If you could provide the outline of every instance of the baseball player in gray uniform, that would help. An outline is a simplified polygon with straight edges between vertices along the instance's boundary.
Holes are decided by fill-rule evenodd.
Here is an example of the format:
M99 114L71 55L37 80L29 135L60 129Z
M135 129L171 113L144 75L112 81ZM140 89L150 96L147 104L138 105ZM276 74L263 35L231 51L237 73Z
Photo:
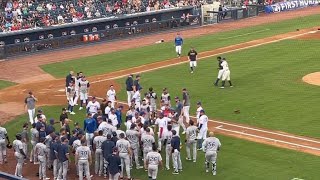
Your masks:
M157 104L156 100L157 102L157 95L154 91L153 93L153 89L151 86L149 89L148 96L147 96L149 99L150 109L151 115L151 119L153 119L155 117L157 109L156 104Z
M162 159L161 155L157 150L156 144L152 146L152 151L147 154L145 164L145 169L148 169L148 174L149 180L157 180L158 168L159 164L161 168L162 164Z
M23 150L23 146L22 141L21 143L22 138L20 133L16 134L16 140L13 141L14 154L17 161L17 163L15 171L15 176L21 177L22 179L22 170L24 162L24 160L26 157L26 155Z
M90 172L90 168L88 167L92 164L92 160L91 151L89 147L88 147L85 139L81 140L81 146L77 148L75 155L75 162L78 167L79 171L79 180L83 180L83 171L85 171L86 178L87 180L91 180Z
M46 163L48 168L51 169L52 167L52 163L50 159L50 152L49 154L50 150L50 146L53 139L52 136L53 132L51 132L51 134L47 135L45 138L45 144L47 149L46 152L46 156L47 160Z
M152 147L152 146L155 142L155 138L150 133L150 129L149 127L145 129L145 134L142 135L141 139L143 150L143 156L144 160L146 160L146 156L150 151L151 153Z
M101 130L99 131L98 132L98 136L94 137L93 142L93 148L95 151L95 174L101 176L103 172L103 160L102 147L102 143L107 139L104 135L103 137L103 131Z
M171 148L172 131L172 125L169 124L167 127L167 131L164 134L164 142L166 157L166 170L170 170L170 164L169 166L170 162Z
M187 128L186 133L186 148L187 156L186 160L191 160L191 148L192 146L193 156L193 162L196 162L197 154L197 132L198 128L195 126L193 121L191 119L190 122L190 126Z
M125 138L125 134L121 133L120 135L120 139L117 141L116 146L117 147L119 152L119 156L121 160L121 171L120 176L121 180L123 177L124 167L124 165L126 170L127 176L128 179L131 180L130 167L130 158L132 153L131 152L131 146L129 142L130 141L123 139Z
M32 127L30 131L31 137L31 144L32 148L30 154L30 160L31 164L33 161L36 165L38 161L37 155L35 153L35 147L39 140L39 132L36 128L36 123L34 123L33 122Z
M0 126L0 164L7 163L7 149L6 145L9 144L10 144L9 137L8 137L6 128ZM6 142L7 140L7 144Z
M62 179L65 180L67 179L67 174L69 163L69 153L68 144L68 140L65 136L61 137L61 143L58 147L56 152L55 150L55 153L59 160L59 171L58 176L60 180Z
M217 153L220 149L221 145L220 141L218 138L214 137L214 133L212 132L210 132L208 138L206 138L202 145L203 146L203 150L205 153L205 157L206 171L208 174L209 170L210 163L212 163L212 174L215 175L216 175L216 169Z
M126 131L127 140L129 141L132 151L131 162L131 166L132 168L133 157L136 164L136 169L141 169L142 167L139 162L139 158L138 158L140 150L139 142L140 134L136 129L136 124L131 124L131 125L130 129Z
M36 144L35 149L36 149L35 151L39 161L39 179L40 179L46 180L51 179L46 177L46 162L47 164L46 154L48 153L46 145L44 143L46 139L45 138L41 138L39 143Z
M29 138L28 127L28 123L24 123L22 133L21 131L22 140L21 140L23 144L25 154L28 156L28 148Z

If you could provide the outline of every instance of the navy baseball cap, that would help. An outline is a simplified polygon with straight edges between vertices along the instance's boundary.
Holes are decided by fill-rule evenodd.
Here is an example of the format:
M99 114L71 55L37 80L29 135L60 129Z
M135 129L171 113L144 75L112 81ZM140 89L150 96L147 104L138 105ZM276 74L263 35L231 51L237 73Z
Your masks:
M112 133L113 136L117 136L117 134L114 130Z
M61 141L64 142L67 138L63 136L62 138L61 136Z
M205 111L204 110L200 110L200 113L205 113Z
M198 100L197 105L201 105L201 102L199 101Z
M126 118L129 120L132 120L132 115L130 115Z
M121 106L117 107L122 109L123 107L123 105L119 105Z

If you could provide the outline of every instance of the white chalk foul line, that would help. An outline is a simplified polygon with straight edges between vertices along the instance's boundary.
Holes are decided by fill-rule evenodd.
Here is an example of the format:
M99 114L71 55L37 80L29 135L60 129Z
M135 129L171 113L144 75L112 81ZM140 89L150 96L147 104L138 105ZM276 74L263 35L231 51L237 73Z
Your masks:
M320 151L320 148L310 147L312 146L307 146L299 144L289 142L281 140L279 140L271 138L261 136L248 133L237 131L221 128L218 128L217 126L217 129L224 131L225 131L238 134L248 136L257 138L262 139L263 139L276 142L290 145L304 148L309 149Z
M318 32L316 31L311 31L307 32L279 39L265 42L240 48L229 50L226 51L222 53L216 53L198 58L198 60L204 59L222 54L229 53L233 52L247 49L260 46L263 45L278 42L284 40L290 39L313 33ZM130 68L125 71L128 73L125 73L122 75L109 78L107 78L91 82L91 84L102 82L110 80L113 80L121 78L126 77L130 74L131 74L130 69L132 69L142 67L148 65L148 64L140 66L131 68ZM164 68L182 64L188 63L188 61L180 61L182 62L172 63L170 64L157 67L139 71L134 73L143 73L152 71ZM205 53L210 51L205 51L207 52L202 52ZM223 47L221 48L225 48L227 47ZM235 46L238 44L234 45Z
M230 39L238 37L247 36L248 35L255 34L267 31L271 30L269 29L265 29L261 30L255 31L249 33L239 34L240 35L231 36L224 38L220 38L217 40L223 40Z

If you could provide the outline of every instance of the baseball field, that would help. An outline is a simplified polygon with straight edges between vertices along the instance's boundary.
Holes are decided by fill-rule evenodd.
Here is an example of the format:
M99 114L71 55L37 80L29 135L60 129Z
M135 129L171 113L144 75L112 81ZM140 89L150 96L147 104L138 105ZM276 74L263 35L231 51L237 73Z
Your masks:
M159 179L176 179L193 180L197 178L224 179L286 179L291 180L308 179L319 179L320 151L318 96L320 81L320 76L313 74L319 71L320 21L319 6L276 14L266 15L261 17L180 31L185 40L182 58L175 58L173 39L176 32L146 36L141 38L58 51L18 58L17 60L0 62L4 69L0 74L0 99L1 125L7 128L11 141L16 133L22 131L22 124L27 121L23 101L28 91L32 90L39 99L37 106L42 108L47 117L58 119L61 108L65 106L64 87L64 78L71 69L76 72L82 71L86 74L91 84L90 95L103 99L110 84L114 84L121 102L126 101L125 79L129 73L141 73L141 84L145 93L152 86L159 95L164 87L168 88L172 97L181 95L181 88L187 88L191 97L191 114L195 116L197 100L201 102L210 120L209 129L215 131L223 146L218 154L217 177L204 172L204 154L198 150L199 157L196 163L185 161L185 147L182 148L182 156L183 172L174 177L170 171L160 170ZM225 57L228 61L234 87L221 89L213 85L217 75L217 56ZM192 45L199 52L199 61L194 73L190 73L186 53ZM7 166L0 165L0 170L13 174L16 161L10 150ZM24 166L24 176L29 179L35 179L37 165ZM76 115L69 115L73 121L83 123L85 112L76 110ZM144 180L148 177L143 170L134 170L133 177ZM30 62L30 74L24 67L25 62ZM165 43L155 44L159 39L165 39ZM15 72L5 70L11 67L16 67ZM75 173L70 170L72 179Z

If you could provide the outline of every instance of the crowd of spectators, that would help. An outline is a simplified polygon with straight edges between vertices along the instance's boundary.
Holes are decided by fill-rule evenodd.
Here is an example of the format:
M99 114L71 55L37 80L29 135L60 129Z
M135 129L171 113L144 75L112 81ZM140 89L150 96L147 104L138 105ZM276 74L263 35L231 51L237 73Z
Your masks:
M8 0L7 2L2 4L2 8L0 10L0 32L5 32L40 27L45 27L80 21L82 20L113 16L123 14L130 14L140 12L151 11L176 7L187 6L200 6L200 0L69 0L65 1L61 0Z

